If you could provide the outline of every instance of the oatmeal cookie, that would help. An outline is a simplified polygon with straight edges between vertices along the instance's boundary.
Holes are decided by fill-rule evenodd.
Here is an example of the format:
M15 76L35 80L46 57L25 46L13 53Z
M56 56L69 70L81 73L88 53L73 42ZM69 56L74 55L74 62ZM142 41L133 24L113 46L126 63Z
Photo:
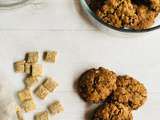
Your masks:
M125 27L133 26L138 23L138 18L136 14L134 13L136 12L132 4L131 5L131 0L107 0L107 2L99 9L98 9L96 13L98 17L104 21L106 23L108 23L118 28Z
M131 110L127 107L120 103L116 103L118 102L114 103L110 103L105 105L100 106L96 111L94 115L92 120L133 120L132 114Z
M113 94L113 100L123 104L129 107L133 110L137 109L144 104L147 98L147 91L145 87L142 83L139 82L135 79L129 76L125 75L126 76L118 76L117 79L117 88L115 92Z
M91 69L82 74L79 80L79 82L78 87L80 96L86 101L92 103L98 103L105 100L116 88L116 79L117 77L115 73L109 70L102 67L101 67L97 69Z

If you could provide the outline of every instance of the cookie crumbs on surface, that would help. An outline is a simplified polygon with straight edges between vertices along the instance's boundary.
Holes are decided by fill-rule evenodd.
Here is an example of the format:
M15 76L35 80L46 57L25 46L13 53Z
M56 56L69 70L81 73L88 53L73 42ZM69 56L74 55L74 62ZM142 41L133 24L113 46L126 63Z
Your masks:
M42 85L38 86L39 87L35 90L35 94L41 99L45 99L49 93L49 91Z
M55 63L56 58L57 54L57 52L53 51L46 51L45 53L44 51L43 59L44 57L44 61L49 62Z
M59 84L50 77L47 77L45 81L44 80L43 85L48 91L53 92L56 88L58 85Z
M37 63L38 61L39 56L38 52L30 52L26 53L26 59L27 63Z
M64 111L64 109L60 102L58 101L53 102L51 105L49 105L48 109L51 114L55 115L59 113Z
M37 77L42 76L43 70L42 69L42 65L38 64L32 64L32 68L31 73L32 76L36 76Z
M30 89L26 89L26 88L18 92L18 97L20 101L20 102L24 102L24 101L32 99L32 96L30 91L28 90Z
M25 61L23 60L19 61L18 61L14 63L14 68L15 72L20 73L24 73L24 67Z
M48 112L46 111L42 112L40 112L35 115L34 120L48 120Z
M35 110L36 108L36 106L33 100L31 99L29 100L25 100L27 101L22 102L21 106L24 110L25 112L29 112Z
M24 80L25 86L28 88L32 87L34 84L38 82L38 81L37 77L33 76L27 76Z

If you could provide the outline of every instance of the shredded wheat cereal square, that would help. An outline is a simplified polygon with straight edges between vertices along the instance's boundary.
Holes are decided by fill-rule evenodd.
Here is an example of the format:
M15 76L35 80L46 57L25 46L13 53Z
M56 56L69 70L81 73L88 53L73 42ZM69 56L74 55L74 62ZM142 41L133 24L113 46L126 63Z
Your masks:
M31 72L31 68L32 64L30 63L25 63L24 68L24 72L28 74L32 73Z
M45 81L44 80L43 85L48 91L53 92L56 88L58 85L59 84L50 77L47 77Z
M36 83L38 82L38 81L37 77L33 76L27 76L24 80L24 82L26 86L26 87L30 88L31 87Z
M57 54L57 52L53 51L47 51L45 52L44 53L44 61L49 62L55 63L56 58Z
M28 63L37 63L38 62L38 58L39 58L38 52L28 52L26 55L27 64Z
M48 109L50 113L54 115L64 111L64 109L60 102L58 101L53 102L51 105L49 105Z
M36 76L37 77L42 76L42 71L43 73L42 66L42 65L37 64L33 64L32 67L32 73L31 71L32 75L32 76Z
M22 61L18 61L14 63L14 68L16 73L17 72L18 73L19 72L20 73L24 73L24 67L25 61L23 59Z
M45 99L49 93L49 91L42 85L41 85L35 90L35 94L41 99Z
M30 91L28 90L30 89L26 89L26 88L18 92L18 97L20 101L20 102L24 102L24 101L32 99L32 96Z
M35 115L34 120L48 120L48 112L46 111L42 112L40 112Z
M33 100L31 99L32 100L27 100L22 103L21 106L24 110L25 112L29 112L35 110L36 106Z

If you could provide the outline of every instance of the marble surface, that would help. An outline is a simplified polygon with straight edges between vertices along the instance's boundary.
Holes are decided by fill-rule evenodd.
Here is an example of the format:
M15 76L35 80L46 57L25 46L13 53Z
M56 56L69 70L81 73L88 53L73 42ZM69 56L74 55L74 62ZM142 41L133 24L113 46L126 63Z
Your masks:
M13 94L24 87L23 82L24 75L20 74L15 74L13 70L13 62L24 58L25 52L37 50L42 54L44 50L54 50L58 51L58 58L56 64L52 64L46 63L41 60L40 61L44 68L44 76L53 76L58 81L60 85L56 92L48 96L47 101L42 101L34 96L34 98L37 103L37 110L32 113L25 114L26 120L32 120L34 112L45 110L47 105L54 100L60 100L64 106L65 110L64 112L51 119L58 120L87 120L86 116L90 107L85 104L78 96L74 87L74 83L82 72L89 68L94 67L103 66L114 70L119 74L130 74L145 84L148 90L148 99L145 105L138 110L134 112L134 120L158 120L159 116L160 107L160 57L159 53L160 49L160 35L159 37L160 30L155 31L143 34L128 34L120 33L108 30L104 31L101 31L94 26L87 18L84 14L80 6L79 0L34 0L25 7L3 11L5 10L0 11L0 72L4 73L13 90ZM1 78L0 82L4 80Z

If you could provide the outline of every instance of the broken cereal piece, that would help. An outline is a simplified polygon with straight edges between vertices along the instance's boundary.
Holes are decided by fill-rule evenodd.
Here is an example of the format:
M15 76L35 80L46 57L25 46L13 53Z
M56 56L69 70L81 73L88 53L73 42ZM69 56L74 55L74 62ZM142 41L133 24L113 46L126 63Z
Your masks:
M26 55L26 59L27 63L37 63L38 61L38 56L39 58L38 52L28 52Z
M27 100L22 103L21 106L24 110L25 112L29 112L35 110L36 106L33 100L31 99L29 100Z
M27 88L28 87L29 88L34 85L34 84L38 82L38 81L37 77L33 76L27 76L24 81L24 82Z
M24 72L28 74L32 73L31 72L31 63L25 63L24 68Z
M17 118L19 120L24 120L23 113L20 107L19 106L16 108L16 112Z
M20 101L20 102L24 102L24 101L32 99L31 92L30 93L29 89L26 89L26 88L18 92L18 97Z
M53 92L56 88L58 85L58 83L56 81L52 80L53 79L49 77L47 78L46 79L43 83L43 85L48 91Z
M16 72L19 73L17 72L24 73L24 67L25 61L23 59L22 61L18 61L14 63L14 64L15 73Z
M42 65L37 64L33 64L32 67L32 73L31 71L32 75L32 76L36 76L37 77L42 76Z
M48 112L46 111L42 112L40 112L35 115L34 120L48 120Z
M59 101L55 101L57 102L54 102L50 105L49 105L48 109L50 113L54 115L64 111L64 109L60 102Z
M55 63L56 58L57 54L57 52L53 51L47 51L45 52L44 53L44 61L49 62Z
M49 93L49 91L42 85L41 85L35 90L35 94L41 99L45 99L46 97Z

